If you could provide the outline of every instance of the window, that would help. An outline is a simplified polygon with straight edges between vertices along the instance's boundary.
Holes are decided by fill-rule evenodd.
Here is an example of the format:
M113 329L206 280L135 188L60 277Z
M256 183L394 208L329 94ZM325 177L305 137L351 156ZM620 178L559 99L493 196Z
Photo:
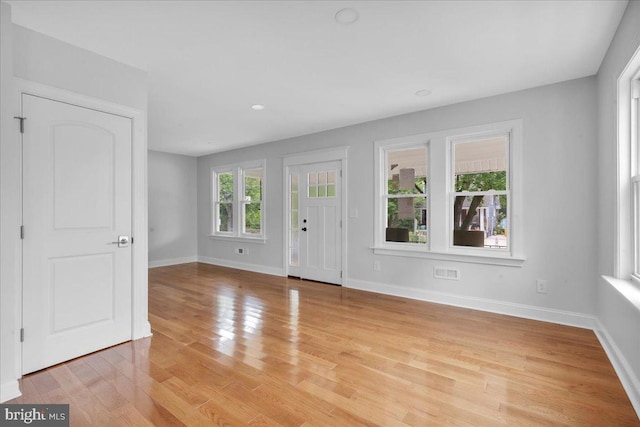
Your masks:
M508 211L509 199L508 158L509 134L499 134L466 140L452 141L452 165L450 169L452 176L452 186L450 195L453 227L452 242L453 246L465 246L495 249L508 249Z
M632 81L631 110L631 155L632 157L631 174L633 209L633 223L634 235L633 250L634 256L633 276L638 284L640 284L640 79L636 74L636 78Z
M264 161L217 168L212 169L212 235L223 237L250 238L264 238Z
M391 147L384 149L385 167L385 189L384 200L386 216L385 231L385 242L394 242L423 245L427 243L427 145L423 145L398 148Z
M618 80L618 156L617 175L618 182L617 193L616 231L617 244L615 277L624 280L630 280L640 287L640 110L640 48L629 63Z
M522 127L521 119L480 126L378 141L375 146L376 166L376 194L374 253L381 254L520 266L524 260L522 252L522 228L521 155Z
M263 168L255 168L251 169L239 170L244 179L243 191L244 195L242 202L243 208L243 233L254 235L262 235L262 214L263 210L262 201Z
M317 171L308 173L307 197L312 198L334 198L336 194L335 183L335 173L334 169L329 171Z
M289 234L289 265L295 267L299 266L299 205L299 175L297 172L293 173L289 173L289 196L290 198L289 203L290 209Z
M217 185L217 199L215 203L217 216L216 226L215 230L219 233L224 233L233 234L233 226L234 184L233 173L229 171L230 172L218 172L216 181Z

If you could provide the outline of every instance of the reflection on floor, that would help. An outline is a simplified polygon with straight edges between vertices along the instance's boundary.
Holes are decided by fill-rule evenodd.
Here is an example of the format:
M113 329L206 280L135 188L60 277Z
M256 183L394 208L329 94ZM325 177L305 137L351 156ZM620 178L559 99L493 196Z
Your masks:
M11 403L70 403L72 425L149 425L420 426L428 425L511 426L516 425L639 426L639 421L611 365L592 331L352 290L339 287L194 263L150 269L149 308L154 337L123 344L27 376L20 382L24 395Z

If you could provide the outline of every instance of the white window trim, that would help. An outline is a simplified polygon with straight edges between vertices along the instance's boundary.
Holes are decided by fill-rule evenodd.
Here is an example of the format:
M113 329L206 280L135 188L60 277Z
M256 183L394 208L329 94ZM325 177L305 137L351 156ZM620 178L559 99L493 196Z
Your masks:
M237 178L236 180L237 175L234 171L234 168L228 167L224 167L222 168L212 168L210 176L212 185L211 197L212 201L211 205L212 213L211 235L220 236L226 236L230 237L234 236L235 227L233 232L225 232L217 231L217 227L219 211L218 206L219 202L218 198L219 194L218 183L219 181L218 176L224 174L231 174L232 176L234 193L232 202L233 208L233 221L234 225L237 224L236 218L237 210L236 201L237 203Z
M250 241L258 243L266 243L266 180L266 159L243 162L230 165L216 166L210 168L210 207L211 211L210 220L210 232L209 237L216 239L232 241ZM245 190L244 171L249 169L262 169L263 173L262 180L261 209L261 234L248 233L244 232L244 194ZM233 177L233 220L234 226L232 232L223 232L217 231L218 212L217 207L218 199L218 174L231 173Z
M429 237L426 244L395 242L387 242L383 234L386 221L386 210L388 195L386 190L387 186L386 179L386 151L391 150L397 150L417 148L426 148L427 152L427 160L431 158L429 151L429 139L419 135L415 138L411 137L382 141L376 143L375 162L376 183L378 187L376 194L377 198L374 213L374 221L376 228L379 232L375 232L375 248L407 252L411 253L416 252L425 252L429 246ZM406 195L409 197L426 197L427 219L427 230L431 229L429 212L430 206L429 196L430 190L430 165L427 165L427 190L425 194Z
M422 258L519 267L524 263L523 227L524 223L522 204L522 171L523 167L522 154L523 128L521 119L482 125L377 141L374 143L375 173L374 245L372 248L375 254ZM509 158L510 202L509 215L509 246L507 250L495 249L459 247L451 245L452 215L450 203L452 148L452 142L472 138L477 138L501 133L510 133ZM393 148L408 148L426 144L428 148L428 178L427 221L428 239L426 245L386 242L384 236L385 215L383 203L385 199L384 184L385 159L384 151Z
M459 195L507 195L509 203L508 210L510 224L512 209L510 207L513 195L512 186L512 177L513 161L511 157L514 135L513 128L510 127L504 130L497 130L491 129L486 131L474 132L470 135L466 134L453 136L447 138L447 152L449 156L447 160L448 167L446 185L448 195L447 206L447 230L453 230L453 215L452 208L455 197ZM479 139L503 135L508 135L507 155L508 161L506 166L507 182L507 187L506 191L493 191L454 192L454 188L455 162L454 149L455 144L472 142ZM513 233L509 232L507 236L507 248L503 249L496 248L490 249L454 246L453 241L453 235L449 233L448 239L450 251L461 253L486 253L493 257L501 258L501 254L508 254L510 258L512 243L512 237ZM509 226L511 231L511 223Z
M636 174L631 178L632 193L633 215L632 222L633 220L632 229L634 230L633 251L633 255L632 264L633 264L631 276L631 280L640 290L640 232L637 231L640 230L640 174Z
M238 192L240 197L238 199L238 207L240 218L240 225L239 230L241 238L257 238L262 239L264 235L265 219L265 204L264 200L265 194L265 175L264 161L258 166L246 166L238 168ZM254 169L262 169L261 198L259 202L260 206L260 234L248 233L245 230L246 223L245 218L245 210L247 205L252 204L258 204L254 201L246 201L246 185L245 174L247 170L251 170Z
M617 85L618 91L618 131L617 138L618 142L617 163L616 222L615 265L614 276L618 279L632 283L636 288L640 290L640 275L634 273L636 258L640 258L640 242L636 242L634 238L636 227L640 227L640 214L634 212L634 183L640 175L640 160L638 150L638 126L637 119L633 117L634 112L637 116L638 101L634 99L634 81L640 80L640 47L633 56L618 79Z
M631 84L631 109L630 113L631 132L630 136L631 172L631 199L633 207L632 220L633 221L632 228L634 232L633 243L633 254L631 279L640 289L640 64Z

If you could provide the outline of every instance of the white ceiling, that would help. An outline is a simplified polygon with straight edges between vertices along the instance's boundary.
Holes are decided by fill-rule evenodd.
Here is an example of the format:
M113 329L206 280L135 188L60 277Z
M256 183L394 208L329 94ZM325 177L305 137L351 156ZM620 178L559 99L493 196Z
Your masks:
M149 76L149 145L151 149L198 156L425 109L596 74L628 1L583 1L174 1L10 1L15 23L147 71ZM338 24L334 18L337 11L348 6L357 10L360 18L351 25ZM414 94L423 88L432 91L431 96L419 97ZM265 104L264 111L252 111L251 104Z

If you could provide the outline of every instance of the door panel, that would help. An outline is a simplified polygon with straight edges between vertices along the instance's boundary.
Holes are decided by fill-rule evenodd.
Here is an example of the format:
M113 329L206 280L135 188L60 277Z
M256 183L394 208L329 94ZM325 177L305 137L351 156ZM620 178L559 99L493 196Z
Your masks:
M52 319L51 332L58 333L74 328L91 325L99 322L110 321L114 319L114 305L113 296L115 288L115 278L113 272L114 258L112 253L80 256L49 259L50 269L52 273L50 285ZM82 305L75 304L77 300L82 300Z
M330 230L334 227L338 228L338 233L334 232L325 232L323 236L324 241L322 247L324 253L322 258L324 262L323 268L326 270L330 270L334 271L339 270L340 264L336 258L336 254L340 252L335 250L337 243L337 235L339 232L339 227L338 227L340 219L336 215L336 206L324 206L324 221L323 230Z
M54 191L53 189L54 209L54 225L56 229L67 228L112 228L114 203L113 196L113 181L115 165L115 135L96 126L60 125L53 124L52 128Z
M301 166L300 177L299 207L300 225L300 273L302 278L312 280L336 284L341 284L342 237L341 226L341 199L340 162L329 162L310 165Z
M131 276L132 270L131 247L114 244L120 235L131 236L131 119L34 96L22 94L23 114L27 119L23 142L23 222L25 229L23 244L23 373L28 373L131 339Z
M303 209L303 222L306 221L303 225L306 230L304 236L305 236L303 248L305 248L303 264L307 271L304 277L309 277L311 270L316 270L320 267L319 262L321 261L320 252L320 244L323 234L320 226L321 216L319 213L321 207L315 206L308 206Z

